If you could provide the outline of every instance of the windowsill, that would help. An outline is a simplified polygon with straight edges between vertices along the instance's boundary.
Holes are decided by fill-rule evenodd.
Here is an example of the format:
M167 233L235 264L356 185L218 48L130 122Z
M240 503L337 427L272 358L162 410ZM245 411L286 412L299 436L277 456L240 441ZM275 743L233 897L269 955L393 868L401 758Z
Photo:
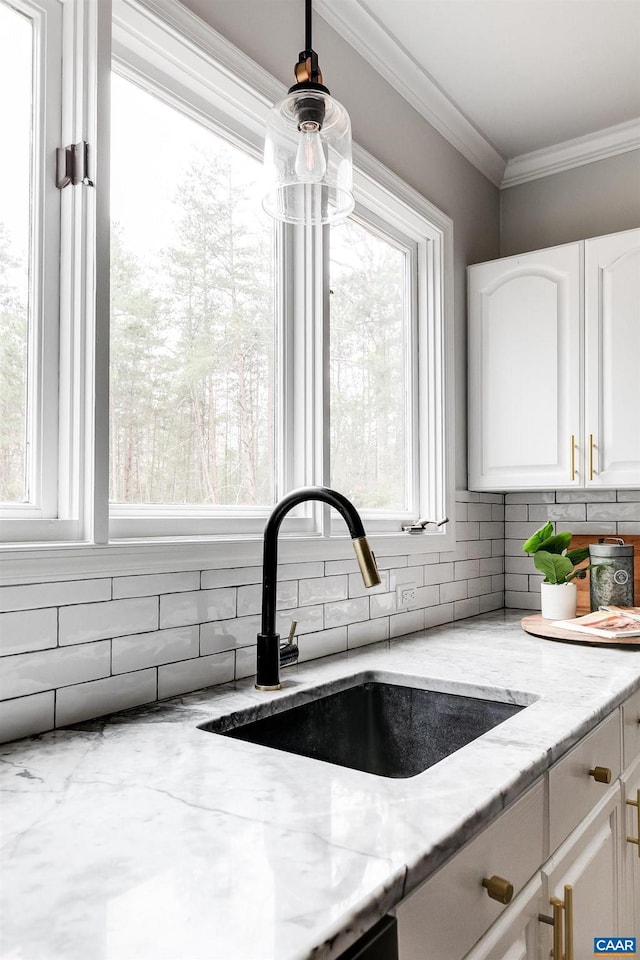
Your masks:
M6 585L155 573L178 572L187 570L216 569L262 565L263 538L253 535L242 537L181 537L159 540L144 539L112 541L107 544L91 544L85 542L18 544L0 548L0 584ZM289 563L354 559L349 535L327 537L319 535L301 536L282 534L279 540L279 561ZM417 555L451 551L455 546L453 528L444 533L434 534L371 534L369 538L373 551L381 558Z

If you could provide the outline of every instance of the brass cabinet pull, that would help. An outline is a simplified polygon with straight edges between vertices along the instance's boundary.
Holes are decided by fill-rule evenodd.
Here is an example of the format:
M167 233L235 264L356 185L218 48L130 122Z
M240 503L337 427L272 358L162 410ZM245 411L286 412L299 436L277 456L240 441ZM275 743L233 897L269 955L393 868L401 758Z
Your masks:
M571 885L565 883L564 890L564 900L554 896L549 900L553 910L552 918L544 915L539 915L539 920L553 926L553 947L552 954L553 960L574 960L574 934L573 911L573 889ZM563 910L564 912L564 932L563 929Z
M571 434L571 474L570 478L573 482L576 477L576 448L575 435Z
M638 788L637 793L636 800L626 800L626 805L635 806L637 813L637 827L638 837L636 838L627 835L627 842L637 845L638 851L638 856L640 859L640 788Z
M593 455L594 447L594 441L593 434L589 434L589 479L593 481L594 473L594 459Z
M607 767L597 766L589 770L589 774L594 778L594 780L600 783L611 784L612 774L611 769Z
M482 880L482 886L486 888L489 897L503 904L509 904L513 896L514 889L512 884L504 878L495 875Z

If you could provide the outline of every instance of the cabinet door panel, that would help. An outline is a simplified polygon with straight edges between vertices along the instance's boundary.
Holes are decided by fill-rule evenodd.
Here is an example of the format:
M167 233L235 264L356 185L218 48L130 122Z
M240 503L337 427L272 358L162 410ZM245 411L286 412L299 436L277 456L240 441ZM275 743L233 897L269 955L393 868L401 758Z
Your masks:
M640 937L640 847L628 839L640 839L640 833L637 808L625 802L629 800L635 803L639 799L640 783L640 760L623 776L624 821L622 830L623 858L623 894L621 901L624 911L621 928L627 932L623 935Z
M640 483L640 427L638 419L640 399L640 229L585 241L585 341L586 375L585 436L587 447L593 442L593 452L587 463L586 485L603 487L636 486Z
M608 801L579 828L563 845L545 866L543 873L548 877L547 892L549 897L564 899L566 884L573 886L573 918L574 952L576 960L592 956L594 936L627 935L621 930L619 912L620 791L618 786L610 795ZM551 913L548 899L546 912ZM552 936L549 929L549 945Z
M580 326L581 244L571 244L469 268L469 485L471 489L527 489L566 487L579 483L580 373ZM576 469L572 480L572 434L576 439Z

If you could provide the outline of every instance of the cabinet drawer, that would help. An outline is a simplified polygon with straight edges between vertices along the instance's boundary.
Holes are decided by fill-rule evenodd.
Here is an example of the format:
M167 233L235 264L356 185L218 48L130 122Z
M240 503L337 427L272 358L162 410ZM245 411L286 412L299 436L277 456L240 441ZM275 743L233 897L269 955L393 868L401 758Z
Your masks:
M610 768L612 784L619 775L621 768L620 733L620 716L617 710L549 770L549 780L550 853L552 853L587 814L604 796L609 788L606 783L596 781L589 771L598 766Z
M634 694L624 703L622 708L623 724L623 757L624 761L623 765L625 769L631 765L640 754L640 691Z
M543 862L543 830L544 792L541 780L484 831L466 846L397 908L399 939L399 960L460 960L507 907L491 899L481 880L497 875L513 883L515 897Z

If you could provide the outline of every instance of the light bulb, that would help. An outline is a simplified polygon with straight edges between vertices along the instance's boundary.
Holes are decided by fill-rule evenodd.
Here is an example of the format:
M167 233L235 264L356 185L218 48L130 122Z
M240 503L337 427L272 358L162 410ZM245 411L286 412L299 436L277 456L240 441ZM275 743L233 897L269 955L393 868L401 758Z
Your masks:
M326 160L320 136L320 125L313 121L305 121L300 126L300 135L295 162L295 174L302 182L319 182L325 177L327 168Z

